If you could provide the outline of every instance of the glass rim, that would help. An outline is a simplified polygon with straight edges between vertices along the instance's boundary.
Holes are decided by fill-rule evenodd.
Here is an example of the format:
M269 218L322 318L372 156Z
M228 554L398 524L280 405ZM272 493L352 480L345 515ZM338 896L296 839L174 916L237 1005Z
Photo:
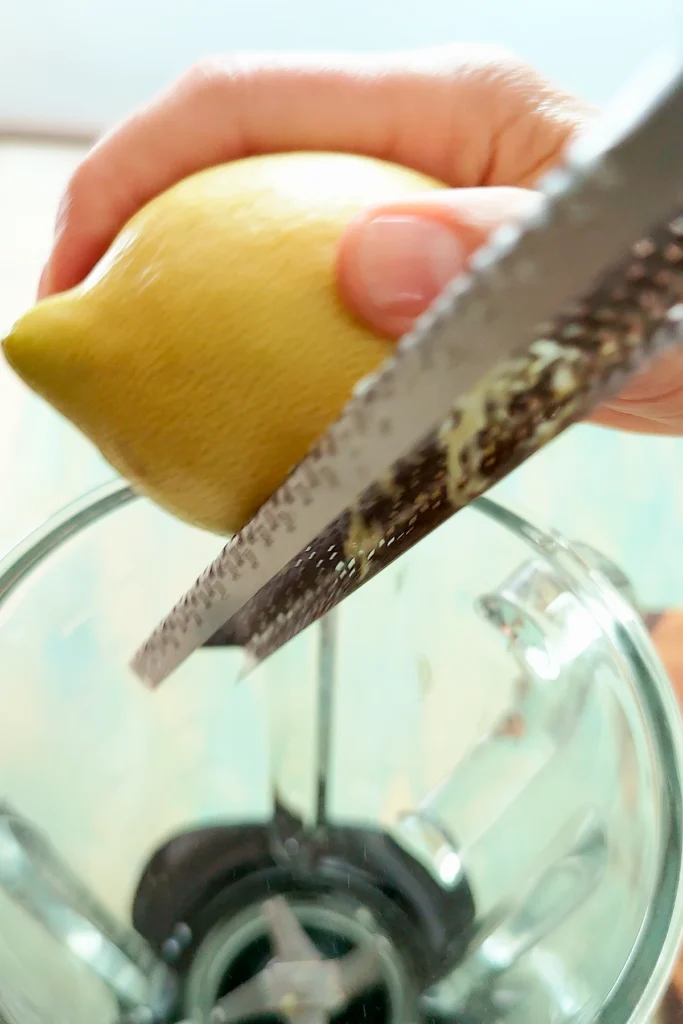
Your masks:
M654 650L642 620L602 574L596 574L559 532L541 528L493 499L482 496L468 506L521 539L551 566L577 598L588 605L605 637L621 662L626 664L649 725L658 741L657 753L664 780L669 829L654 899L638 935L631 955L608 998L594 1019L605 1024L643 1024L655 1013L667 989L683 937L683 734L681 713L667 675ZM139 499L148 499L117 478L85 492L34 528L0 558L0 610L19 584L56 549L111 513Z

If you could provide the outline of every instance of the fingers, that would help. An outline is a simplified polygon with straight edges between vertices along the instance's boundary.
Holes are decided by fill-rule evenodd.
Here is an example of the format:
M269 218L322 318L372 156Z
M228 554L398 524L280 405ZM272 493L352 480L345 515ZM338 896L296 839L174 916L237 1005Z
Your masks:
M341 244L338 262L339 287L347 303L360 317L382 333L398 338L410 329L416 317L424 311L449 282L463 270L471 254L485 242L491 231L506 221L513 221L532 213L540 200L539 194L519 188L467 188L415 197L366 211L349 226ZM683 433L683 354L679 350L662 357L650 370L639 375L623 394L595 414L594 421L605 426L659 435Z
M60 208L53 251L41 281L40 297L73 286L85 277L132 214L154 196L195 171L249 154L302 149L349 151L388 159L426 172L452 185L527 184L547 166L555 162L566 140L587 117L587 109L521 62L497 50L474 47L447 47L408 54L347 57L239 57L204 61L100 141L76 170Z
M427 308L448 282L461 273L473 252L483 244L493 229L507 221L521 218L537 208L540 196L529 190L501 187L462 189L420 197L371 209L355 220L348 228L341 245L338 266L340 289L347 302L359 316L382 333L398 338L409 330L415 318Z
M663 435L674 435L683 433L683 353L679 348L667 352L659 358L649 370L638 375L621 395L598 413L594 419L603 425L625 430L633 430L643 433Z
M621 431L658 436L674 436L683 433L683 409L675 415L675 422L661 422L655 417L640 414L636 408L633 412L625 412L606 404L590 418L596 425Z

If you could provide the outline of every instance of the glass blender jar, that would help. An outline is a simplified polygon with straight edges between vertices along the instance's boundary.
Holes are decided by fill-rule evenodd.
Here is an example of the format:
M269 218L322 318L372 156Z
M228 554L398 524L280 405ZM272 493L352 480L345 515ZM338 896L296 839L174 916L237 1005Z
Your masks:
M240 649L209 645L187 661L158 692L145 691L126 668L133 649L216 551L216 538L178 523L117 482L87 496L30 537L0 564L0 1020L10 1024L171 1024L175 1022L337 1024L569 1024L641 1024L652 1019L672 972L683 924L681 873L681 730L678 708L623 574L590 548L542 531L488 499L467 508L250 674Z

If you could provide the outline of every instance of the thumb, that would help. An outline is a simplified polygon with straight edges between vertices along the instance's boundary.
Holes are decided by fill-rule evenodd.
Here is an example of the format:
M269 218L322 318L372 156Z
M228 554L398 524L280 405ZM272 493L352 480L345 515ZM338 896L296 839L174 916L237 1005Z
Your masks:
M382 333L395 337L401 336L451 280L463 271L471 254L485 242L490 232L505 222L521 218L538 208L540 194L525 189L502 187L482 188L466 188L415 197L365 211L349 225L342 240L338 261L339 286L346 302L360 317Z

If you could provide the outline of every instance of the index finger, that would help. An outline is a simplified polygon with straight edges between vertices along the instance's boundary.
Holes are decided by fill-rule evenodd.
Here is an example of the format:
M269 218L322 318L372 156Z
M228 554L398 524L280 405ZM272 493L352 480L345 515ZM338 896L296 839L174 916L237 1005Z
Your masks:
M554 87L520 61L496 49L462 46L402 54L346 57L302 56L218 58L202 61L148 105L108 133L85 158L72 177L60 207L53 250L41 280L39 297L72 287L86 276L130 217L153 197L195 171L251 154L306 149L348 151L404 164L455 186L487 184L527 184L543 166L554 161L568 137L584 119L585 111L574 99Z

